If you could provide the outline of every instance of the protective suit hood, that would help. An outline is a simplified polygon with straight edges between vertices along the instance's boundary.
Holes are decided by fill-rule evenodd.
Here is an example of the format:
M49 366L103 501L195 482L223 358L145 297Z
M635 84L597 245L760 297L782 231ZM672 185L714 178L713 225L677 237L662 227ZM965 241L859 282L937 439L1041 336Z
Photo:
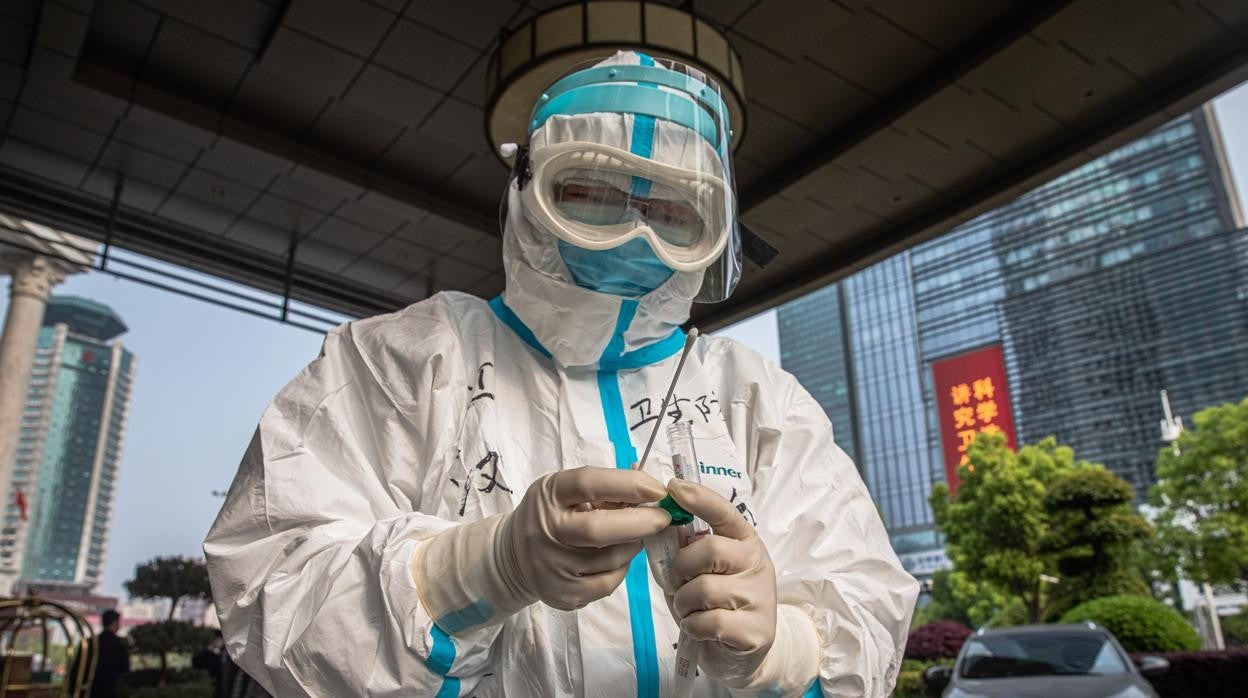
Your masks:
M678 334L680 325L688 320L693 299L701 283L701 274L677 272L656 289L640 297L630 299L582 288L574 283L559 253L555 237L536 228L524 217L514 182L508 192L509 204L504 233L504 256L506 283L503 300L559 365L567 367L597 367L616 335L622 331L623 343L614 353L626 353L640 349Z
M560 253L557 236L535 224L525 212L514 178L507 191L507 215L504 225L505 303L560 365L568 367L597 367L610 346L613 355L631 352L671 337L688 320L693 299L698 295L704 272L674 272L664 283L641 296L626 298L577 286ZM632 114L597 113L552 117L530 135L531 148L573 141L587 141L629 149L636 119ZM707 161L716 158L714 150L699 134L673 123L660 121L652 126L650 159L674 165L707 167ZM640 59L635 52L621 51L598 65L636 65Z

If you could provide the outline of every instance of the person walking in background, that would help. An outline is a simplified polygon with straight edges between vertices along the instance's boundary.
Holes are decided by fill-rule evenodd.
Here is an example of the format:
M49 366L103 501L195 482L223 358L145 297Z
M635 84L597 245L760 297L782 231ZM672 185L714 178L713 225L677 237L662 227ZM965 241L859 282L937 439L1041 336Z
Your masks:
M124 640L117 635L121 617L116 610L107 610L101 616L102 632L93 640L97 645L98 657L96 669L92 680L90 694L91 698L114 698L116 694L116 687L122 675L130 671L129 650Z

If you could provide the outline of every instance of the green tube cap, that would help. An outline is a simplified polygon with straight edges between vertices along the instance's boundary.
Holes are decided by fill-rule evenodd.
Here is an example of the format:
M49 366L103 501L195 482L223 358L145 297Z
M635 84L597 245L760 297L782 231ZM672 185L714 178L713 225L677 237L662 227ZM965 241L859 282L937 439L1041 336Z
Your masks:
M658 506L670 514L672 520L670 525L674 526L680 526L689 524L694 520L694 516L684 509L669 495L658 502Z

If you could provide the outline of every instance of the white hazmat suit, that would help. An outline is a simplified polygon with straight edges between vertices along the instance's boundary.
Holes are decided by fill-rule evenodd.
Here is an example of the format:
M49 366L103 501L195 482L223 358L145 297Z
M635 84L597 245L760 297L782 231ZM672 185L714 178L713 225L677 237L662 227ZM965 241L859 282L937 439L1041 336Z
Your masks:
M545 474L575 467L628 467L642 450L656 421L693 420L704 485L723 496L754 526L774 569L780 620L807 629L782 650L810 663L805 685L771 685L754 695L884 696L892 691L918 586L901 568L859 473L836 443L826 414L792 376L733 340L707 336L696 339L666 416L658 414L678 357L700 273L678 272L640 298L622 298L572 284L553 237L527 220L513 181L504 235L506 290L490 303L461 293L445 292L393 314L349 323L328 334L321 355L282 390L267 408L204 547L227 648L239 665L277 696L670 696L678 627L641 554L618 589L578 610L563 611L535 602L497 623L451 634L434 623L412 570L418 547L441 532L515 509L532 483ZM628 148L632 115L554 118L533 139L585 138ZM691 146L678 127L659 123L652 157L679 161ZM664 483L673 473L662 437L646 470ZM724 696L729 692L704 675L697 678L697 696Z

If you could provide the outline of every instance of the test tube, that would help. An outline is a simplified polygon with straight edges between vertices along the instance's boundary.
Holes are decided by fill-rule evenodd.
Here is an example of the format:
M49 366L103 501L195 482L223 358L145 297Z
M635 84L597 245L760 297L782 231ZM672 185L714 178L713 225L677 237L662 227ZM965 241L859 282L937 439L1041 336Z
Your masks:
M700 484L700 476L693 435L691 421L681 421L668 426L666 433L672 457L675 477Z
M668 427L666 433L672 458L675 478L700 484L700 464L696 454L692 421L675 422ZM683 536L681 547L709 532L709 528L702 520L690 515L678 507L678 512L668 511L673 514L673 522L678 524Z
M675 478L700 484L700 463L696 454L691 421L684 421L670 425L666 431ZM677 698L688 698L692 697L700 652L700 644L681 630L678 637L676 652L676 673L674 681L674 693ZM703 535L711 533L709 527L700 518L694 517L668 497L671 508L667 509L673 518L673 524L677 527L680 547L684 547Z

